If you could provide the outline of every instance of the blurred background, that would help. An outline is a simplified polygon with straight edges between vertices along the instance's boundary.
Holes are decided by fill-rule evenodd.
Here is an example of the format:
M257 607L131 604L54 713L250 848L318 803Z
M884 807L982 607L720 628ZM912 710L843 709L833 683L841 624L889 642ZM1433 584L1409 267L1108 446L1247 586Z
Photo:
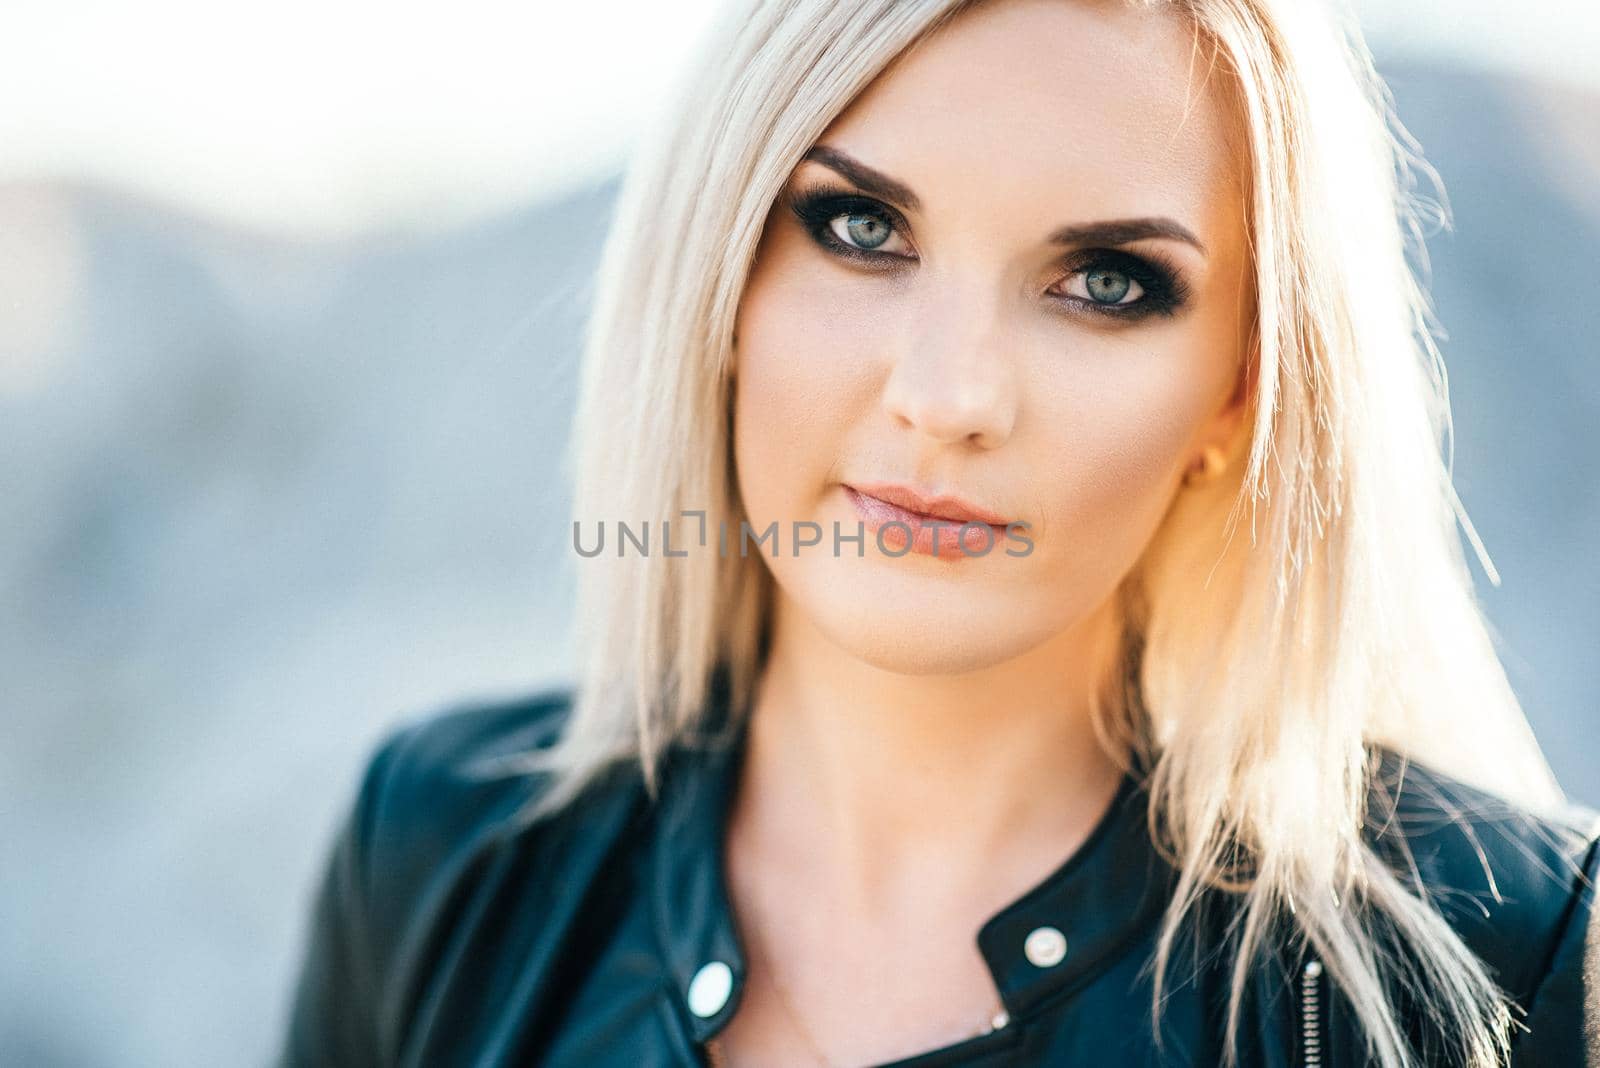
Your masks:
M313 885L369 749L390 725L469 698L514 694L564 677L571 578L559 455L571 407L578 334L619 171L656 98L721 1L415 5L358 0L288 0L249 9L194 1L9 0L0 11L0 826L0 1065L261 1065L279 1042ZM1600 10L1589 0L1367 2L1357 6L1405 122L1443 178L1455 229L1430 236L1435 295L1455 410L1457 486L1502 580L1496 588L1472 561L1517 691L1569 793L1600 805L1596 657L1600 642L1600 434Z

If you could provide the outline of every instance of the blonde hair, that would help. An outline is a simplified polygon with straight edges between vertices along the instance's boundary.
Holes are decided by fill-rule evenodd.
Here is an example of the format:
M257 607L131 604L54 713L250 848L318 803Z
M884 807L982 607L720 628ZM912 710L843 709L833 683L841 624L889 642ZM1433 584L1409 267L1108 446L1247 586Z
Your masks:
M1426 295L1405 258L1433 205L1413 188L1419 172L1435 180L1401 126L1352 18L1301 0L1129 0L1182 13L1230 84L1242 126L1257 309L1250 411L1226 477L1179 495L1157 536L1117 592L1121 629L1097 682L1095 727L1108 751L1148 757L1152 835L1181 874L1158 941L1151 1020L1158 1020L1164 975L1184 917L1210 886L1242 895L1238 951L1227 1018L1229 1065L1251 959L1284 908L1351 1002L1375 1061L1389 1068L1416 1064L1384 976L1392 970L1471 1066L1497 1064L1507 1051L1509 1011L1483 966L1425 897L1409 890L1361 837L1376 747L1386 746L1537 813L1553 812L1565 800L1506 680L1455 532L1459 519L1492 580L1498 579L1455 494L1440 437L1450 433L1446 383ZM678 546L695 541L700 510L709 529L743 519L731 459L729 353L736 310L770 207L799 160L835 117L904 50L976 4L964 0L754 0L719 23L625 178L598 274L568 464L576 522L671 520ZM556 773L525 816L536 819L560 810L611 764L636 762L653 794L664 749L699 725L714 671L722 664L741 708L755 684L774 583L757 555L635 553L580 565L574 638L580 659L572 709L561 739L520 766ZM1416 961L1407 965L1373 930L1387 924Z

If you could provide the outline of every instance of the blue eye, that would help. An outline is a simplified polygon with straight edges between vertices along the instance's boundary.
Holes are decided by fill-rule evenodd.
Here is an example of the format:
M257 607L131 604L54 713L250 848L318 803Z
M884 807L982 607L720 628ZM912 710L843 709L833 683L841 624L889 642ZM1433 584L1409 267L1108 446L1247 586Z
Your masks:
M1102 269L1096 269L1084 273L1085 287L1089 297L1098 302L1113 305L1122 303L1130 291L1135 291L1135 299L1139 294L1137 284L1130 276L1121 271Z
M1059 294L1063 302L1088 312L1110 318L1142 318L1154 314L1171 316L1187 301L1189 288L1176 267L1158 253L1135 254L1117 249L1092 249L1075 256L1064 291Z
M834 221L843 218L848 239L867 249L875 249L888 240L893 228L889 222L876 215L858 212L834 217Z
M915 260L903 235L904 228L898 215L875 201L863 197L818 190L794 195L789 202L791 210L804 227L820 245L837 254L852 257L872 266L880 266L887 260ZM889 248L898 233L901 252Z

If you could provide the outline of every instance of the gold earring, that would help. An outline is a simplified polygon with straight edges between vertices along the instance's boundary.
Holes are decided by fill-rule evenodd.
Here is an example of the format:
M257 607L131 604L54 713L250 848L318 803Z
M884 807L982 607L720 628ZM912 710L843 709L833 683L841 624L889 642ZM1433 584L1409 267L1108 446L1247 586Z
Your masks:
M1216 478L1227 467L1227 458L1220 446L1208 445L1202 451L1200 464L1189 468L1184 477L1184 485L1191 486Z

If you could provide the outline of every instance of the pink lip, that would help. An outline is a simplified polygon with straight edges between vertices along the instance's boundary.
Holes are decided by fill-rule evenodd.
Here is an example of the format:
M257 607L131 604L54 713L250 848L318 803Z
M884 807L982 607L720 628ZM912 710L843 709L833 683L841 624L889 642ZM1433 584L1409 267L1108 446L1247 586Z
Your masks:
M910 551L947 558L984 555L997 547L1005 537L1008 520L989 510L953 496L926 494L906 486L886 483L864 483L843 486L868 529L878 536L885 547L900 549L907 544L906 531L890 523L903 524L910 532Z

